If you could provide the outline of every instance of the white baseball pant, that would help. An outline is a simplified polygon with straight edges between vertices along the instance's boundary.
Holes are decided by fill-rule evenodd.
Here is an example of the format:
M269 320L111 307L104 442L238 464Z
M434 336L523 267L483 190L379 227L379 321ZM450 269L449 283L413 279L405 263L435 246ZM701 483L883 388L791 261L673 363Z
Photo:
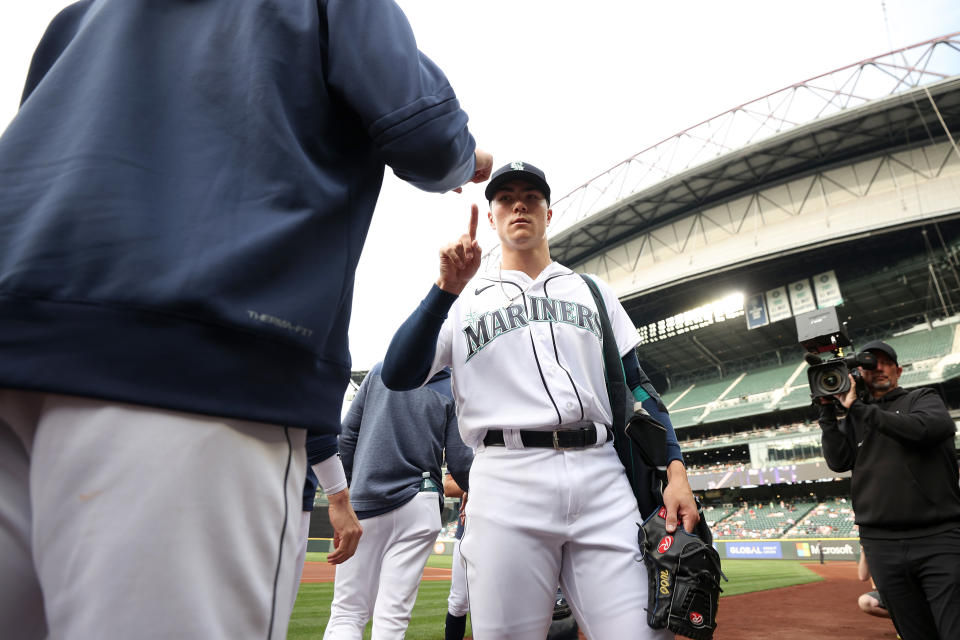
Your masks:
M469 612L469 603L463 561L460 552L460 540L456 540L454 544L452 558L451 586L448 598L448 612L452 615L458 617L465 615Z
M421 492L404 505L385 514L361 520L363 534L354 556L336 567L331 615L324 634L324 640L361 640L366 623L373 617L372 636L378 640L402 639L408 625L424 567L441 528L439 497L436 492Z
M597 447L560 451L543 448L509 449L500 446L483 447L477 451L470 475L470 499L465 510L468 526L461 542L461 554L465 560L474 640L543 640L550 626L558 581L585 635L593 640L616 640L620 638L673 639L669 631L649 629L646 622L647 573L640 557L637 535L640 518L634 497L612 443Z
M23 640L38 638L94 638L183 639L285 638L306 464L305 431L230 419L193 415L82 398L0 389L0 616L11 636Z
M290 610L287 616L289 620L292 613L299 590L309 541L309 529L312 511L302 511L299 526L299 546L295 560L294 568L295 567L292 585L292 596L290 599Z

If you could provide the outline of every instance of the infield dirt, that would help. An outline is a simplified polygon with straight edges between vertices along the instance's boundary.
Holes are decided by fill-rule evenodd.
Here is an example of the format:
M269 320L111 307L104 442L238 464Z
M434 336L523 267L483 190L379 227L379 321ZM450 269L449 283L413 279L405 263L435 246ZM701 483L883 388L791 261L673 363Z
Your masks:
M870 590L869 583L858 581L856 562L832 562L825 564L803 564L808 568L823 577L824 581L721 598L718 616L718 626L713 640L838 640L895 640L897 636L891 620L872 617L862 612L857 605L859 595Z

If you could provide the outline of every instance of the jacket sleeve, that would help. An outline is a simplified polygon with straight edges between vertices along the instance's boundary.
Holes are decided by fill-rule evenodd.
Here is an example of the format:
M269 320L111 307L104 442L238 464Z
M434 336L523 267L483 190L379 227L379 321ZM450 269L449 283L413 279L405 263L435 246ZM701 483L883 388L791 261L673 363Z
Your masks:
M472 449L464 444L459 432L455 406L452 400L446 405L447 415L447 421L444 446L447 470L459 487L465 492L469 490L469 473L474 457Z
M334 434L308 434L306 441L308 468L323 461L338 453L338 447L337 436Z
M91 4L89 0L71 4L60 12L51 22L33 55L21 98L21 105L26 101L75 36L85 15Z
M384 162L392 167L398 177L426 191L444 192L463 185L473 176L475 165L475 142L467 127L468 119L441 69L418 50L414 35L405 15L393 0L321 0L321 39L328 46L325 71L328 85L359 117Z
M926 445L935 444L955 435L956 427L940 397L935 390L928 388L922 388L911 392L907 412L893 411L885 411L878 406L857 401L851 407L850 412L859 422L904 442Z
M341 433L339 437L339 452L348 484L352 483L352 467L355 451L363 416L365 400L372 379L379 375L379 363L370 370L360 386L341 425Z
M833 405L820 405L820 411L819 424L822 430L821 439L823 455L829 468L836 472L852 470L856 460L856 447L853 441L852 432L852 426L845 425L841 427L836 416L836 411Z

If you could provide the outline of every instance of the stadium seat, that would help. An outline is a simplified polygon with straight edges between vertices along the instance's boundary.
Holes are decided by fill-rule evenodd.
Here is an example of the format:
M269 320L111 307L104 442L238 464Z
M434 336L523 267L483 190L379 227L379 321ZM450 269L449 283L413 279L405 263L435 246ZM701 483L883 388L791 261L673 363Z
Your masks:
M675 411L702 406L717 399L733 381L732 379L709 379L697 383L682 397L672 406L668 405L672 416Z
M854 514L849 501L845 498L838 498L815 505L809 512L796 526L787 532L787 536L845 537L849 537L857 535L854 523Z

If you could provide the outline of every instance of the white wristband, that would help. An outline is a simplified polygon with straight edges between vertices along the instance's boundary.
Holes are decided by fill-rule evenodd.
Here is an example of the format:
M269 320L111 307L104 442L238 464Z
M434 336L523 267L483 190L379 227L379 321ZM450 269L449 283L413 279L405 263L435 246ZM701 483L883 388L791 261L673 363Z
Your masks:
M327 495L338 493L347 488L347 482L341 460L339 455L333 455L328 458L312 466L312 468L318 479L320 487Z

